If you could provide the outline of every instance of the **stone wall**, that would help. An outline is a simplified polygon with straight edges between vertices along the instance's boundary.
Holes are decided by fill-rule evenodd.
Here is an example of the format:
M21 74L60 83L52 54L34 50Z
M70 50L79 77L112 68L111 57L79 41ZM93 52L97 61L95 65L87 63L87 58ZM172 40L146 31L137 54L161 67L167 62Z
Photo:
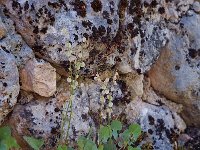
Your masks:
M45 149L53 149L57 143L60 134L62 106L69 103L70 91L67 79L70 75L69 70L69 61L74 58L69 56L69 51L75 57L81 53L81 59L86 65L80 70L78 79L80 86L75 91L75 96L73 100L73 113L70 131L70 139L74 140L80 135L88 133L91 126L95 131L99 123L98 118L99 114L101 94L101 84L94 78L97 73L102 81L109 79L107 86L113 98L112 117L125 117L126 123L138 122L148 135L148 139L155 150L163 148L169 150L175 147L178 136L190 125L200 128L200 2L191 0L75 0L0 0L0 121L4 124L11 125L15 136L22 147L27 147L22 138L25 135L44 138L46 145ZM119 74L115 82L111 80L116 72Z

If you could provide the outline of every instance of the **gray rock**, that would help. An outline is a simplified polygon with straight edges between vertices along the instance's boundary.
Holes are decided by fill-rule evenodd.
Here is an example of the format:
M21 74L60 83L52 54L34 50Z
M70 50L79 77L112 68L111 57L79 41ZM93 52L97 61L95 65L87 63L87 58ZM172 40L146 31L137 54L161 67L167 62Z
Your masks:
M184 122L176 112L172 112L170 109L165 106L163 106L157 107L156 105L152 105L141 101L140 99L137 99L128 104L128 105L126 109L126 115L129 122L129 123L138 122L141 126L143 131L147 132L149 140L148 141L152 143L153 147L153 149L159 150L164 149L173 150L174 145L173 136L179 135L182 130L183 132L186 127L185 123Z
M0 124L11 110L12 112L12 110L17 102L17 97L19 93L20 88L19 83L19 75L15 59L13 55L7 52L6 52L0 48Z
M199 32L200 28L199 24L200 22L200 16L194 12L192 16L184 17L182 19L180 25L184 27L178 32L180 33L171 32L171 37L168 44L163 50L159 59L152 68L149 74L153 88L157 90L163 94L168 98L176 102L184 105L184 119L190 124L200 125L200 119L199 121L200 115L200 92L199 94L200 84L199 80L200 76L200 58L199 54L200 46L200 36Z
M192 6L192 8L193 8L195 12L200 12L200 2L196 1L195 1Z
M4 26L4 35L2 39L0 41L0 47L5 51L10 52L14 55L16 60L17 66L21 68L28 60L34 57L33 51L32 50L23 40L21 36L22 35L17 34L14 26L14 22L10 19L9 19L3 14L2 10L3 10L2 6L0 6L0 15L1 19L0 24L0 29L2 25L3 28Z
M61 108L62 104L61 104L55 99L50 99L47 101L44 99L42 99L38 98L40 99L35 99L29 103L24 105L17 105L14 110L11 116L9 121L12 126L13 130L19 139L20 136L21 138L26 135L27 136L32 136L36 138L43 138L44 141L45 139L45 145L44 149L48 149L54 147L58 141L58 138L60 134L61 111ZM26 147L21 147L24 148L28 148Z

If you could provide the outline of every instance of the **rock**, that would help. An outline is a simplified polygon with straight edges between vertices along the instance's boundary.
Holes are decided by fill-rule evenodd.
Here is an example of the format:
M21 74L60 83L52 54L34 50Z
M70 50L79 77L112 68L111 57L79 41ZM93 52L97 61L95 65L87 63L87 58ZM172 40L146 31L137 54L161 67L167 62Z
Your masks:
M32 58L34 58L34 55L32 50L23 40L21 36L22 35L17 34L14 26L14 22L10 19L5 16L2 11L3 9L1 5L0 8L0 42L0 46L4 51L12 53L15 57L17 66L20 68L22 68L26 62ZM1 36L3 36L2 40L1 37Z
M55 99L49 99L49 101L42 99L33 99L35 100L31 102L24 105L17 105L14 110L9 120L9 124L11 124L16 137L18 141L23 144L23 136L31 136L37 138L42 138L45 142L45 146L42 148L47 149L51 149L56 146L57 143L59 138L60 132L61 112L61 108L62 104L61 104ZM28 145L21 145L21 148L27 148L27 146Z
M0 125L4 119L10 111L12 111L14 107L17 102L17 97L19 93L20 88L19 83L19 76L17 67L14 56L11 54L7 52L6 52L0 48Z
M124 80L126 83L128 87L130 92L131 92L131 96L133 99L137 97L137 96L142 97L143 93L143 83L144 75L142 74L140 75L132 73L131 74L127 74Z
M182 32L181 30L179 34L172 32L171 37L168 44L162 51L159 59L151 69L149 75L153 88L161 93L169 99L184 105L183 117L188 124L193 124L199 126L200 124L200 105L199 101L200 99L200 95L199 91L200 87L199 77L200 71L199 66L200 58L199 54L200 46L200 35L198 31L200 30L199 24L200 22L200 16L194 13L192 16L184 17L181 20L181 24L179 24L183 26Z
M0 39L2 39L6 34L6 29L3 23L1 17L0 20Z
M193 8L195 12L200 12L200 2L196 1L195 1L192 6L192 8Z
M119 27L119 23L118 8L119 0L111 0L108 2L105 0L97 1L99 0L90 0L86 2L79 0L74 1L70 1L66 0L57 2L53 2L50 0L36 1L32 0L28 1L19 1L13 2L6 0L2 2L7 10L8 14L16 23L17 28L18 32L22 35L28 44L32 46L34 50L44 55L54 61L54 62L61 63L68 60L67 54L66 53L72 45L73 51L79 51L77 45L86 41L90 41L89 39L96 41L110 41L116 34Z
M143 102L141 99L137 99L128 104L126 110L125 109L127 119L129 123L138 122L141 126L143 131L148 133L148 137L150 140L154 149L160 150L160 146L163 149L173 150L174 145L175 141L174 138L182 132L186 127L185 123L184 122L176 112L169 111L171 110L165 106L160 106L160 107Z
M45 97L49 97L53 95L55 93L56 89L56 70L49 63L42 60L38 60L34 59L33 60L29 60L26 64L24 70L23 68L20 74L20 76L22 85L22 89L26 91L31 91L36 93L40 95Z

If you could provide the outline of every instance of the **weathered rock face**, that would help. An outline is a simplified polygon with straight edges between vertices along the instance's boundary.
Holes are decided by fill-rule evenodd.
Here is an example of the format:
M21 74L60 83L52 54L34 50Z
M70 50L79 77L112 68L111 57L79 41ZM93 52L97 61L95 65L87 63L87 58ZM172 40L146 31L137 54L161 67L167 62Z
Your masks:
M165 149L173 150L174 148L173 138L177 138L175 137L186 128L186 126L183 120L178 116L176 112L172 112L170 109L165 106L163 106L157 107L156 105L152 105L141 101L140 99L136 99L136 100L129 103L126 109L126 115L129 122L134 122L138 121L140 124L143 130L144 131L148 133L148 137L150 138L150 142L153 143L153 149L160 149L161 146L164 150Z
M24 105L20 105L16 106L14 111L11 117L10 118L10 124L12 124L12 127L15 132L15 135L20 138L21 140L24 135L29 136L33 136L36 138L43 138L47 144L44 145L46 145L45 149L51 148L55 146L58 141L57 141L60 134L61 110L62 104L63 103L59 103L56 99L49 99L49 101L47 101L43 99L34 99L34 101ZM24 148L28 148L26 147L21 147Z
M17 102L17 97L19 93L20 88L19 83L19 76L17 66L13 55L7 52L6 52L0 48L0 122L4 121L3 120L7 115L14 107L14 106Z
M34 58L34 55L32 50L23 40L21 36L22 35L17 34L14 26L14 22L6 17L2 11L3 9L0 5L0 46L4 51L12 53L15 57L16 63L19 68L23 67L23 66L29 59Z
M184 117L188 123L193 124L199 125L200 111L200 92L199 94L200 84L199 80L200 78L200 54L199 56L200 48L200 33L195 31L200 30L199 24L200 22L200 16L192 12L191 16L181 18L180 26L183 28L177 33L172 32L171 37L168 44L162 51L160 57L150 71L149 76L151 80L152 86L157 90L166 96L166 97L184 105L185 107Z
M24 69L22 69L20 77L21 78L22 88L23 90L30 91L34 92L40 95L45 97L49 97L53 95L55 93L56 89L56 70L50 64L50 63L43 61L45 60L40 60L32 59L34 60L29 60L26 64Z
M192 0L89 0L28 0L0 0L0 120L6 117L16 103L19 103L8 118L18 141L24 142L22 136L27 135L44 138L47 145L42 149L54 149L60 136L61 114L69 103L70 95L70 83L69 78L78 77L78 86L73 93L72 99L72 119L69 128L66 122L64 128L69 131L70 144L80 136L88 133L91 128L95 132L100 124L106 124L108 115L113 118L117 118L126 123L139 122L149 138L144 141L150 141L155 149L173 149L177 141L177 137L185 128L185 123L200 126L200 92L199 72L200 52L200 27L199 2ZM78 61L84 62L84 66L76 71ZM81 59L75 62L69 62L76 59ZM182 113L183 121L178 113ZM18 70L20 74L20 88ZM70 115L70 111L66 113Z

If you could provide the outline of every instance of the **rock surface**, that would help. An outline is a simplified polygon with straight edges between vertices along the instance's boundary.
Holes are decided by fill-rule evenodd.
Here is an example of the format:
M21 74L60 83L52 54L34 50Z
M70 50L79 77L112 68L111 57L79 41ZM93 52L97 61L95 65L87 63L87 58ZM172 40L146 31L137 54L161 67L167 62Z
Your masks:
M65 106L69 104L72 98L72 118L69 128L66 122L64 126L65 131L69 130L69 139L72 146L80 135L87 135L90 130L94 131L93 137L97 138L95 134L100 124L107 124L109 115L113 120L117 118L127 125L134 122L140 123L147 136L140 145L150 142L155 150L170 149L177 148L177 144L181 138L184 146L187 141L189 133L182 133L186 127L184 121L189 125L200 126L200 92L199 72L200 52L200 25L199 2L191 0L86 0L12 0L0 0L0 120L4 119L9 120L8 125L12 126L15 135L24 149L28 148L23 139L24 134L39 138L44 138L46 145L41 149L54 149L59 140L61 124L61 113L66 111ZM195 139L190 139L189 147L198 147L197 141L199 137L194 135ZM73 82L72 78L77 78L77 82ZM72 91L72 85L78 87ZM18 69L20 74L20 86L19 81ZM70 110L66 113L70 115Z
M182 26L182 30L178 34L173 32L171 33L171 37L168 44L162 51L159 59L151 69L149 75L153 88L160 92L170 99L185 106L184 113L184 117L187 121L187 122L191 124L200 125L200 120L199 122L200 114L200 92L199 94L200 84L199 80L200 78L200 58L199 54L200 50L200 33L195 31L200 30L199 24L200 22L200 16L194 13L188 17L184 17L181 19L180 26Z
M34 59L28 61L25 66L22 70L20 74L21 82L22 86L21 87L23 90L30 91L34 92L40 95L45 97L49 97L53 95L55 93L56 89L56 70L49 64L51 63L46 62L43 60L38 60Z
M157 107L156 105L152 105L141 101L140 99L136 99L136 100L129 103L126 109L126 114L127 118L130 123L135 122L139 122L144 132L147 132L151 142L153 146L153 149L157 150L161 147L164 149L173 150L174 148L174 138L178 135L183 131L185 130L186 126L184 122L176 112L172 112L170 109L165 106L163 106Z
M6 52L0 48L0 122L2 122L9 112L13 110L14 107L17 102L17 97L19 93L20 88L19 81L19 75L16 63L13 55L7 52Z

